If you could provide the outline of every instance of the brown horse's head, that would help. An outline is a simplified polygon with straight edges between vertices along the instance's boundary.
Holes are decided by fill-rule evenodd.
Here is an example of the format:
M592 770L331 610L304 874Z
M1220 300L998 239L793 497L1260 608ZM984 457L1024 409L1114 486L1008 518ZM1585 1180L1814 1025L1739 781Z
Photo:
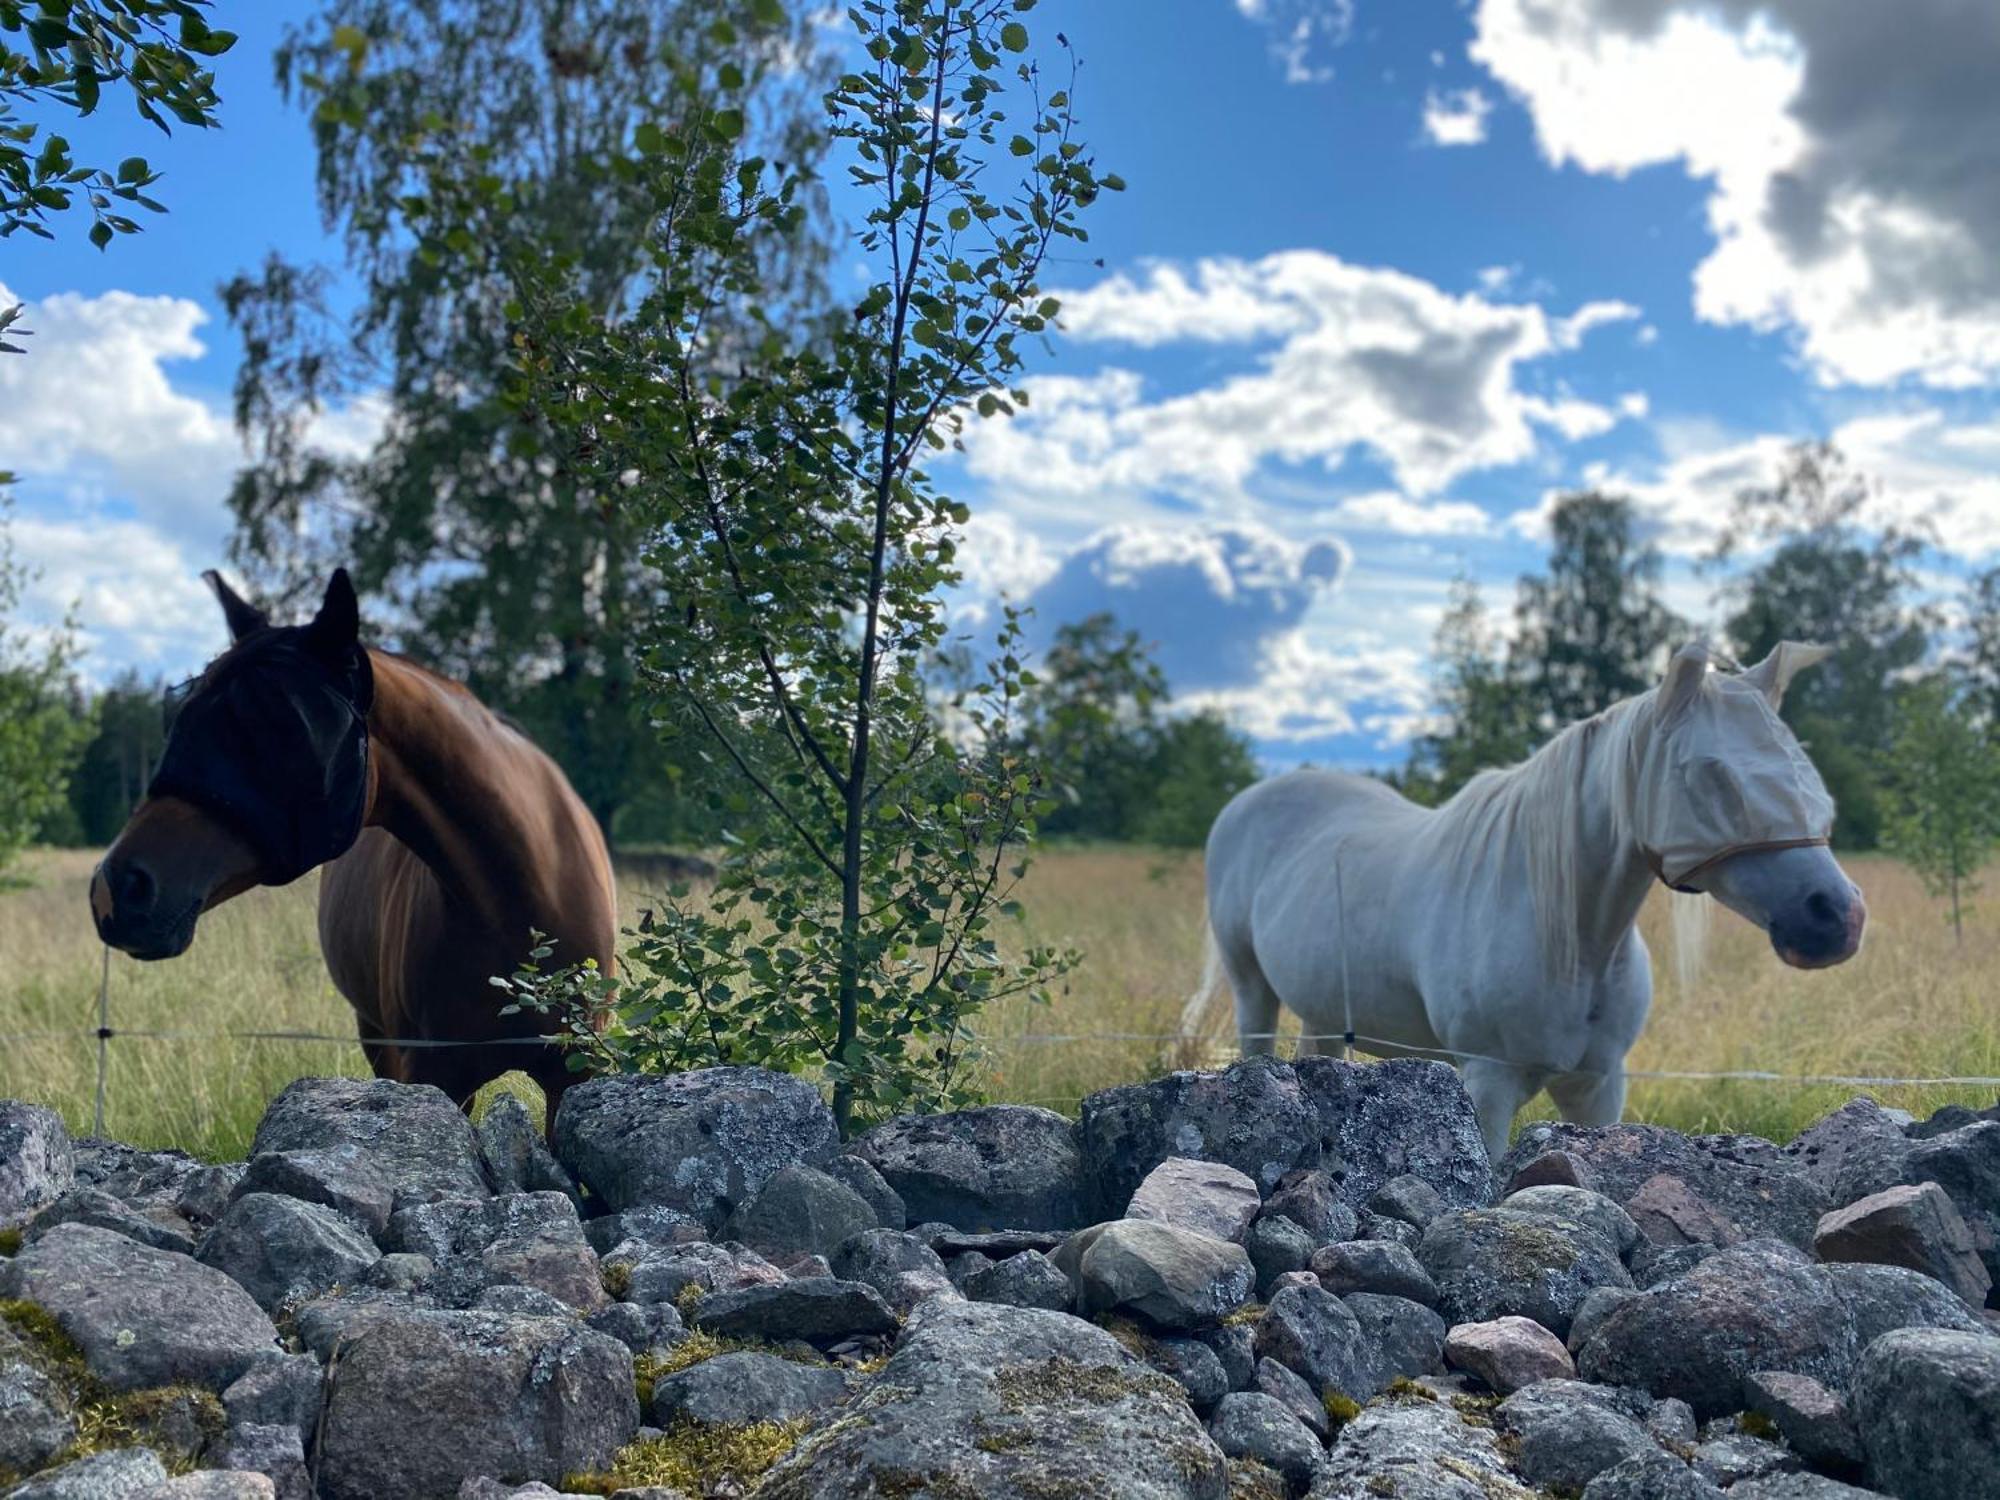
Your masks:
M348 574L337 570L311 623L280 628L230 590L216 573L205 574L226 615L233 645L192 682L167 694L168 738L147 794L94 873L89 900L101 940L142 960L173 957L188 949L200 913L257 884L285 884L350 847L359 832L368 803L369 770L366 722L374 688L368 655L358 642L358 605Z

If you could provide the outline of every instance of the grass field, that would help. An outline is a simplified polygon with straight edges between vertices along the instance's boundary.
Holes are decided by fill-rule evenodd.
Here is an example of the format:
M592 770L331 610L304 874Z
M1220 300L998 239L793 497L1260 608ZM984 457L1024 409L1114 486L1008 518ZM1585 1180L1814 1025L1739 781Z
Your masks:
M1760 933L1718 910L1706 969L1684 993L1673 975L1663 894L1642 919L1660 967L1653 1018L1630 1062L1635 1069L1889 1075L2000 1074L2000 911L1974 908L1962 947L1908 870L1883 858L1847 862L1868 897L1872 924L1864 953L1840 969L1809 975L1783 968ZM109 1046L108 1132L141 1145L175 1145L215 1159L242 1155L266 1100L294 1076L366 1071L355 1045L217 1040L213 1032L286 1029L351 1034L349 1010L330 985L317 952L312 877L286 889L257 891L205 917L193 949L181 959L145 966L117 955L109 973L114 1028L199 1034L165 1039L117 1038ZM1048 1007L1013 1002L986 1017L990 1095L1072 1111L1085 1092L1158 1074L1170 1064L1160 1043L1103 1036L1170 1032L1199 970L1201 891L1199 860L1128 848L1045 851L1023 891L1028 938L1076 943L1088 956ZM84 891L92 855L64 851L30 855L27 888L0 891L0 1094L56 1106L76 1131L89 1130L95 1086L95 1042L87 1035L19 1040L18 1033L94 1029L101 955L90 929ZM1635 1081L1627 1115L1691 1130L1745 1129L1781 1140L1860 1089L1761 1082ZM1883 1102L1925 1113L1945 1102L1992 1103L1993 1088L1876 1088ZM634 910L646 892L626 889ZM1527 1114L1552 1113L1543 1098Z

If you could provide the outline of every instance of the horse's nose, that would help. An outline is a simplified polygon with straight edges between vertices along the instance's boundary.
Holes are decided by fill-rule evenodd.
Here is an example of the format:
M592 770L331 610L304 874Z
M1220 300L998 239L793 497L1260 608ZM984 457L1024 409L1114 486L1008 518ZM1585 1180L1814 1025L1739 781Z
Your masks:
M141 862L131 859L107 859L97 870L92 887L92 906L101 932L115 924L142 922L152 915L158 896L158 884L150 870Z
M1859 891L1851 885L1821 887L1812 891L1790 912L1771 924L1771 935L1774 947L1786 962L1803 967L1817 967L1840 963L1857 952L1867 912Z

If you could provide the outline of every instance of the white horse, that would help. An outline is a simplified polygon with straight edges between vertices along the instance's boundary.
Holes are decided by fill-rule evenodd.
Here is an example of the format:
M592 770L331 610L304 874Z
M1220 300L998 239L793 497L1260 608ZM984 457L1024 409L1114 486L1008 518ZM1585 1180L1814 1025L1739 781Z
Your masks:
M1790 678L1828 653L1788 641L1747 672L1711 671L1711 652L1699 644L1676 653L1660 686L1570 727L1521 766L1480 774L1441 809L1423 809L1371 778L1301 769L1243 791L1219 815L1207 843L1209 972L1182 1017L1184 1034L1209 1031L1226 979L1244 1052L1270 1052L1281 1004L1300 1016L1312 1051L1334 1051L1351 1032L1370 1053L1457 1059L1492 1156L1500 1157L1516 1110L1545 1086L1566 1120L1593 1125L1618 1121L1625 1101L1624 1057L1640 1033L1651 1001L1651 966L1635 923L1652 881L1709 895L1768 933L1779 958L1801 969L1839 964L1859 950L1866 912L1861 896L1826 848L1834 809L1821 780L1776 709Z

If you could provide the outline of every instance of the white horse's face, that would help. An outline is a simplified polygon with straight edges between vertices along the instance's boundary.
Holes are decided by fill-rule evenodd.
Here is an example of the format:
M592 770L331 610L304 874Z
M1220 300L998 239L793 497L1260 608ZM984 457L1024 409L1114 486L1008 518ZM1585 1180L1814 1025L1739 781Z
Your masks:
M1789 678L1825 655L1822 649L1784 643L1758 666L1734 675L1711 672L1707 650L1692 646L1677 654L1657 695L1654 730L1644 756L1634 823L1662 878L1677 888L1704 892L1768 933L1777 956L1794 967L1819 968L1843 962L1858 952L1867 914L1861 895L1826 848L1835 810L1820 776L1776 711Z

